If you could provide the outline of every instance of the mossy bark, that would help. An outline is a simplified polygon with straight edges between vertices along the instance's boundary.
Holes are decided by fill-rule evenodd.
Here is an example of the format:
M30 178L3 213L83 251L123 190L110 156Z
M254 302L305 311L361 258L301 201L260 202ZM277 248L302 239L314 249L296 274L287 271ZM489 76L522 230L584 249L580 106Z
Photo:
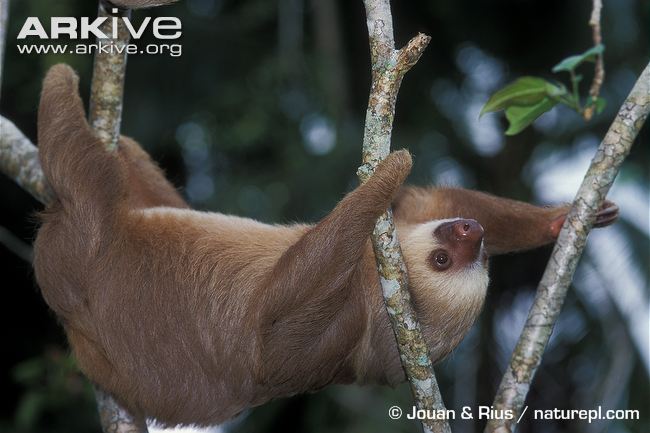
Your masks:
M418 409L445 409L438 387L428 349L410 299L408 288L408 277L391 211L389 208L378 220L372 235L372 240L385 304L396 338L401 360ZM396 100L403 76L419 59L431 39L427 35L419 34L400 50L395 49L389 0L365 0L372 65L372 84L366 116L363 146L363 163L357 173L363 183L372 175L378 163L389 154ZM425 432L450 432L447 421L425 420L423 424Z

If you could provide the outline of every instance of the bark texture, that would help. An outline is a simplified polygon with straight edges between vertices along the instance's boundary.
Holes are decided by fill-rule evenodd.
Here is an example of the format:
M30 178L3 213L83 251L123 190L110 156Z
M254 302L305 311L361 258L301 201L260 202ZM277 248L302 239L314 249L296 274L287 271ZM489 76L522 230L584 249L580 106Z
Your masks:
M396 99L403 76L417 62L430 40L429 36L419 34L400 50L395 49L390 1L386 0L365 0L372 66L372 86L366 115L363 148L363 163L357 174L363 183L370 177L378 163L389 154ZM401 360L418 409L445 409L438 387L428 349L410 299L406 268L390 209L378 219L372 237L372 242L376 258L384 300L397 341ZM447 421L423 421L424 432L450 432Z
M43 174L38 157L38 150L30 140L10 121L0 115L0 170L33 196L42 203L46 204L52 201L54 197Z
M91 96L89 112L89 122L109 151L116 151L118 142L121 120L124 85L127 57L125 48L129 41L129 33L122 21L118 19L119 30L116 38L97 41L102 44L111 44L113 52L107 53L98 51L95 57L91 90ZM100 29L105 35L112 35L112 18L130 17L130 10L117 8L108 4L103 0L99 2L98 17L108 17Z
M106 433L145 433L149 431L144 420L137 420L123 408L109 395L100 389L95 387L95 396L98 408L102 430Z
M536 296L523 330L497 392L493 406L499 410L512 409L515 415L512 420L490 420L486 426L485 433L508 433L514 431L522 410L526 396L561 309L569 286L586 243L587 236L594 223L596 213L604 200L650 111L650 63L644 70L620 109L596 153L577 193L570 212L563 226L544 274L538 287Z
M592 36L594 47L602 43L601 26L601 20L602 0L592 0L592 12L590 17L589 24L592 29ZM590 97L594 100L599 96L602 85L604 81L605 75L603 55L599 54L596 58L595 62L594 75L589 92ZM586 108L582 114L584 119L588 122L592 117L596 107L592 104Z

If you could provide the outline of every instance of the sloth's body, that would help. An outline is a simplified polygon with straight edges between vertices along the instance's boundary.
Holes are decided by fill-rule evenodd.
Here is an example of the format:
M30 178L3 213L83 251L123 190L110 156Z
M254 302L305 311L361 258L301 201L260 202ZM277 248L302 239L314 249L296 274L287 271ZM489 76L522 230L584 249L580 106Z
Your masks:
M410 170L411 158L405 150L388 156L368 182L347 195L328 216L316 225L273 226L244 218L190 210L145 152L134 142L123 137L117 154L107 154L85 121L74 71L58 65L46 77L39 113L39 151L44 173L58 198L47 208L35 244L35 273L45 299L61 320L80 367L89 378L123 402L132 412L168 423L212 424L226 420L242 410L279 397L312 391L333 383L396 383L405 380L383 302L369 237L376 219L392 202L410 277L410 288L433 358L441 359L455 347L476 318L484 299L487 283L486 255L533 248L553 241L568 209L541 208L468 190L399 188ZM615 207L600 212L599 225L609 224L616 216Z

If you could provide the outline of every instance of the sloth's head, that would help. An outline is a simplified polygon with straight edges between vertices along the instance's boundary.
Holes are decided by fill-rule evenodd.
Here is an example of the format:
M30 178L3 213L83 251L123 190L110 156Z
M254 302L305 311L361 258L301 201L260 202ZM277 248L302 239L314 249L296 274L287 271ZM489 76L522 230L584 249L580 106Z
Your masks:
M489 280L487 266L487 256L483 246L483 228L476 220L458 218L446 220L437 220L404 228L400 233L405 259L408 269L409 283L415 306L434 358L440 359L452 350L462 338L474 321L481 309L485 296Z

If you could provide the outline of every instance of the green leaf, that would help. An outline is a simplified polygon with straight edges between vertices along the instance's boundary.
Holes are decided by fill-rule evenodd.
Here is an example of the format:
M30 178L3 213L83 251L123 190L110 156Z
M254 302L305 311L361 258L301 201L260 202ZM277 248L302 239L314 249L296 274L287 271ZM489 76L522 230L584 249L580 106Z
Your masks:
M486 113L497 111L513 106L528 106L537 104L548 96L560 96L566 93L566 89L560 87L541 78L529 76L525 76L520 78L494 93L485 104L480 113L479 117Z
M513 106L509 107L505 110L505 114L510 124L508 130L504 133L507 135L515 135L524 129L543 114L555 106L558 102L550 98L545 98L533 106Z
M582 63L586 61L594 61L596 57L604 52L604 44L600 44L593 47L581 54L568 57L564 59L552 68L552 71L555 73L563 71L572 71L578 66Z

